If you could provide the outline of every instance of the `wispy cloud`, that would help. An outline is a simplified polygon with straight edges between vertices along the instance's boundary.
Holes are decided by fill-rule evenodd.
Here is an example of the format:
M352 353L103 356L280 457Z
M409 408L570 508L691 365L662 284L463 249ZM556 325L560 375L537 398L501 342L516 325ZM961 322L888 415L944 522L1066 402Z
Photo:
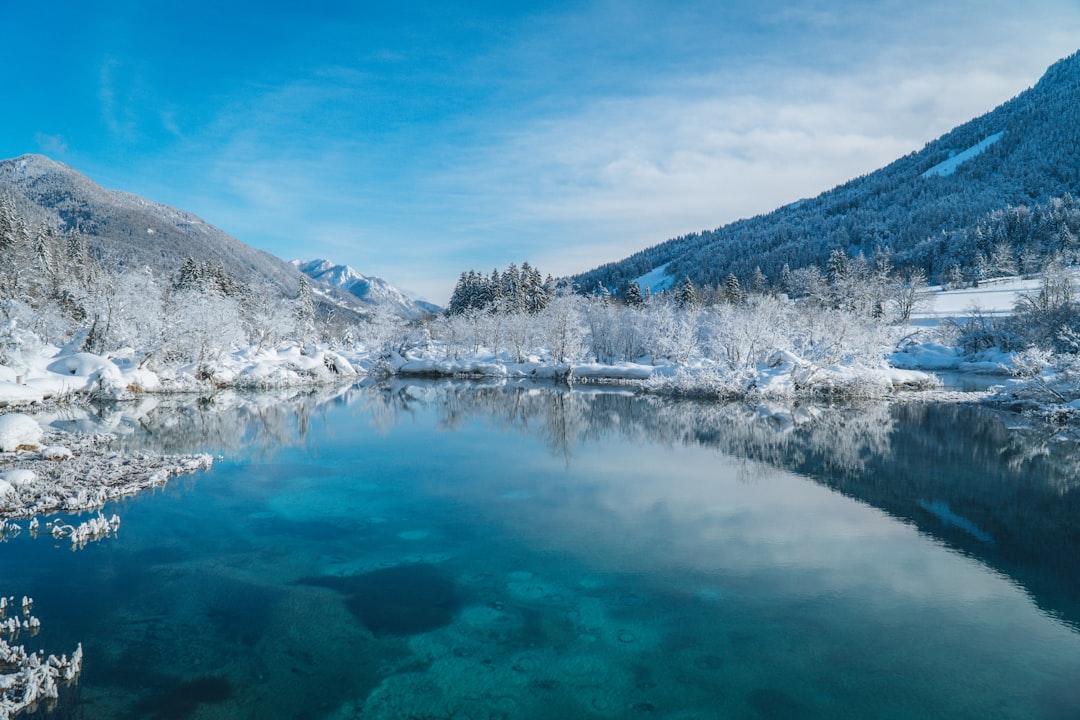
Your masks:
M62 135L52 135L39 132L35 134L35 141L39 149L47 155L55 157L62 157L67 153L68 147L68 143Z
M529 239L529 253L534 261L557 272L575 272L677 235L717 225L773 209L873 170L919 147L957 124L991 108L1019 89L1016 78L993 72L923 68L914 74L909 68L878 67L840 76L804 71L762 82L757 93L729 95L723 89L730 85L722 75L684 81L671 92L626 98L599 98L575 114L538 121L500 135L483 152L440 178L443 187L470 188L463 207L505 230L516 227ZM478 253L507 242L495 233L476 239Z
M678 9L650 0L594 0L573 7L455 19L454 27L427 27L384 43L374 32L364 50L315 52L318 58L235 87L196 111L176 102L150 102L164 91L147 92L127 58L102 63L99 81L100 114L113 136L134 138L152 131L167 152L146 155L144 174L169 178L171 199L254 244L286 257L325 255L443 300L459 271L528 260L555 274L575 273L672 237L769 210L878 168L1033 84L1047 64L1076 50L1080 11L1071 0L1034 0L1023 8L1000 0L830 2L769 0L681 3Z

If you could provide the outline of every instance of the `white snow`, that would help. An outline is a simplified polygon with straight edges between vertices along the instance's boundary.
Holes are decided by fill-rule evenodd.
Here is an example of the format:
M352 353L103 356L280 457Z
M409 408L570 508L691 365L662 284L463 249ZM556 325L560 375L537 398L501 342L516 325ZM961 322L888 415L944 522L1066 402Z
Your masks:
M936 325L938 321L944 318L963 319L971 317L976 312L985 315L1006 315L1011 314L1019 298L1025 294L1038 292L1042 282L1041 278L1004 277L983 281L976 287L946 290L936 286L931 288L927 298L929 302L927 307L912 313L912 325Z
M380 277L363 275L350 266L337 264L325 259L302 261L293 259L290 263L303 273L314 280L349 293L373 309L384 309L403 318L410 319L423 315L427 310L409 297L406 293Z
M49 442L45 449L0 457L0 520L7 518L28 518L61 512L72 513L100 508L107 502L150 488L164 485L171 477L210 467L211 459L208 455L156 455L145 453L122 453L111 449L111 437L103 435L75 435L51 430L42 437ZM61 446L65 452L59 458L55 451ZM40 431L40 425L31 419Z
M23 446L37 447L43 433L42 427L32 418L24 414L18 413L13 413L0 416L0 452L13 452Z
M651 293L657 293L669 289L674 284L675 279L668 275L666 271L670 263L666 263L633 280L640 286L640 288L643 294L648 287Z
M33 471L24 469L16 469L4 472L0 472L0 480L6 482L10 487L14 488L29 487L38 480L37 476Z
M949 158L926 171L922 174L923 178L934 176L946 177L953 174L961 164L977 156L1003 137L1004 132L999 132L989 136L975 145L961 152L953 154Z

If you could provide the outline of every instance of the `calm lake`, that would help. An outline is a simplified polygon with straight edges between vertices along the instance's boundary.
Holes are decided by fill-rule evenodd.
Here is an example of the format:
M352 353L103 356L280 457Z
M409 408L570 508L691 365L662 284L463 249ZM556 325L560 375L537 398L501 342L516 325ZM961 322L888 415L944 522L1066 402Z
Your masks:
M58 427L113 427L130 446L221 454L213 469L105 509L123 519L118 536L72 552L68 543L21 535L0 545L0 593L34 596L42 633L18 641L58 653L85 645L82 680L47 717L96 718L1034 718L1080 718L1080 453L1077 446L982 408L919 403L830 407L698 403L541 387L431 383L351 388L333 396L231 396L200 403L100 409L95 416L53 417Z

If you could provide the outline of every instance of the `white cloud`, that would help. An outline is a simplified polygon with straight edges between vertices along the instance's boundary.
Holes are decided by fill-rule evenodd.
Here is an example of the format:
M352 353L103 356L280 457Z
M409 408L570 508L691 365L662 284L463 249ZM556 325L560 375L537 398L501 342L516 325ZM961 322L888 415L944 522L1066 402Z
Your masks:
M572 274L681 234L712 227L810 196L888 163L1033 84L1048 64L1073 51L1080 32L1080 10L1061 0L1036 0L1033 7L1015 8L1002 3L909 4L889 0L838 7L833 3L698 4L677 13L644 0L619 3L602 0L574 14L545 16L508 34L506 43L458 68L467 92L491 93L476 107L463 103L427 117L416 111L427 100L404 91L379 96L377 70L328 65L282 85L250 88L217 110L217 120L198 130L186 122L182 138L174 115L162 112L160 122L179 143L171 161L183 177L200 178L191 208L247 241L286 257L324 255L417 290L437 300L446 298L459 271L530 260L547 273ZM128 129L115 88L120 68L108 63L102 70L101 106L116 133Z
M35 142L43 153L55 157L59 157L65 155L68 149L68 144L65 138L61 135L52 135L40 132L35 134Z
M709 75L674 79L666 91L633 96L596 98L576 113L537 121L498 136L478 154L440 179L443 186L470 188L462 211L488 217L492 228L524 227L531 241L526 254L541 267L559 273L578 272L672 237L747 217L820 192L886 164L997 105L1036 81L1044 68L1059 56L1049 47L1042 58L1015 65L1007 52L985 50L997 60L980 65L964 61L951 68L932 59L895 65L890 58L874 63L870 57L844 71L789 68L779 75L769 66L756 78ZM477 255L504 242L495 232L477 239Z

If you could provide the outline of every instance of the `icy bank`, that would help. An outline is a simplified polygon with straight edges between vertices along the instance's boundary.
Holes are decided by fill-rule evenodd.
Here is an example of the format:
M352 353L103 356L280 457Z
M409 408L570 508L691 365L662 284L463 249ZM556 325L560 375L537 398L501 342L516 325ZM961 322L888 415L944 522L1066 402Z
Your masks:
M259 350L249 349L200 362L172 365L165 363L155 364L151 358L136 359L133 352L126 351L105 355L66 351L52 346L42 346L21 354L17 366L0 365L0 407L36 405L49 400L61 401L77 395L116 400L129 400L147 393L215 391L224 388L264 389L325 384L355 378L365 372L359 357L349 360L343 355L329 349L288 345L280 348Z
M162 486L172 477L208 468L212 462L209 455L157 455L148 453L126 454L111 449L113 439L106 435L75 435L52 430L42 434L42 442L33 447L23 446L17 451L0 453L0 519L29 518L57 513L75 513L99 508L109 501L147 489Z
M403 359L394 368L397 375L407 377L430 377L555 379L573 383L619 383L640 387L652 393L722 398L767 397L771 398L794 397L809 394L860 397L875 397L902 390L919 390L937 387L941 383L930 373L893 367L885 364L871 365L855 363L823 365L805 360L789 352L776 350L767 362L754 366L734 366L701 359L683 365L622 362L613 364L579 363L508 362L497 357L479 357L454 360L417 358Z
M212 459L207 455L166 456L146 453L126 454L112 450L112 437L105 435L74 435L54 430L45 431L32 417L19 413L0 414L0 541L26 530L34 538L43 528L39 517L60 513L77 513L102 507L106 502L166 483L170 477L209 467ZM61 684L75 682L82 668L82 645L69 656L45 655L43 651L28 652L24 646L11 644L22 633L36 634L41 623L29 613L33 602L24 596L18 617L14 596L0 596L0 720L6 720L58 699ZM116 533L120 519L114 515L110 519L100 514L82 522L46 521L44 530L57 540L68 539L73 550ZM29 519L24 525L17 519Z

